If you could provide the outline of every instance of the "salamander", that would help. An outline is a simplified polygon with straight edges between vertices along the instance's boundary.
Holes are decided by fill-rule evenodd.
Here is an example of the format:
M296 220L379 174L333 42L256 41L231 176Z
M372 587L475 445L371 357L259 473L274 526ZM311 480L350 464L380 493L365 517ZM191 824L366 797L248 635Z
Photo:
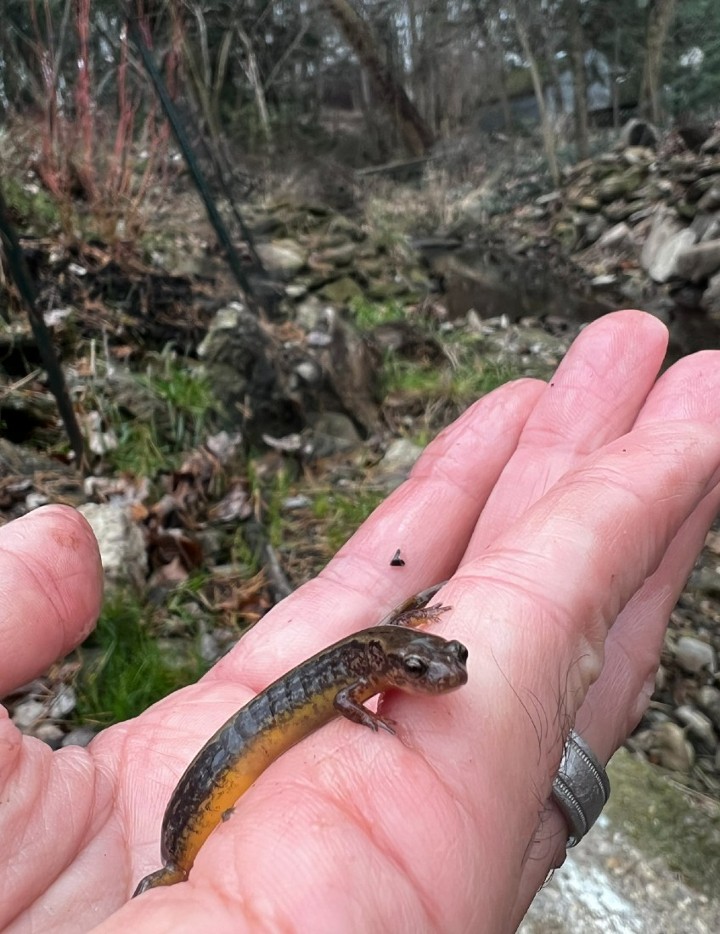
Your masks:
M394 734L392 723L363 706L365 700L392 687L412 693L439 694L459 688L467 682L467 649L459 642L405 627L421 625L451 608L438 605L427 608L426 604L442 585L438 584L402 603L377 626L350 635L308 659L275 681L234 714L205 744L186 769L172 795L164 815L161 834L162 868L142 878L133 897L149 889L186 880L199 850L217 825L231 814L237 800L270 764L287 750L339 714L376 732L380 727Z

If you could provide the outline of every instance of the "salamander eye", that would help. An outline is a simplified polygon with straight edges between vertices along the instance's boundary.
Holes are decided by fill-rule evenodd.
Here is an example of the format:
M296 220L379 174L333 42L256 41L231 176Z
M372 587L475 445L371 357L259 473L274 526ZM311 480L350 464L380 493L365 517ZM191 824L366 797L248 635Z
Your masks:
M404 669L407 675L413 678L420 678L427 672L428 668L427 662L418 656L414 655L409 655L403 662Z

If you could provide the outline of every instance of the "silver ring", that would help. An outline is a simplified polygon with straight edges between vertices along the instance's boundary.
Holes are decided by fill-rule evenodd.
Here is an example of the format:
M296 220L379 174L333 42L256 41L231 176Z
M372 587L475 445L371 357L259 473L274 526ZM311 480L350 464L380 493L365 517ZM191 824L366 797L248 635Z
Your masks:
M573 847L584 837L599 817L610 795L610 784L606 772L588 745L577 732L571 730L568 736L558 773L553 782L552 795L568 824L570 832L567 844L568 848Z

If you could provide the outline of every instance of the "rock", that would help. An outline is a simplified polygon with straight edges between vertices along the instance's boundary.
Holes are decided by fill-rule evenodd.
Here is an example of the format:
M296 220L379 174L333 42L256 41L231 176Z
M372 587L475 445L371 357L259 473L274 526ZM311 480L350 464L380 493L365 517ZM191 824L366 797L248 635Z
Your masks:
M373 280L368 284L367 291L368 298L379 303L385 303L402 296L404 304L408 304L415 300L419 300L419 296L412 297L409 293L410 291L410 285L401 277L397 277L393 280L382 279L380 280Z
M591 284L594 289L606 289L617 284L618 280L618 276L611 274L603 274L596 276L591 280Z
M694 282L698 282L709 277L720 269L720 239L706 241L689 247L677 256L675 266L677 275Z
M617 285L618 277L610 273L603 273L602 275L593 277L590 281L590 285L595 289L609 289L610 286Z
M680 137L689 150L695 152L699 152L703 144L709 137L712 131L712 127L708 124L689 124L677 127L675 131Z
M609 176L601 181L597 188L597 195L601 202L606 203L612 202L619 198L625 198L639 187L644 178L644 174L639 167L632 167L622 172Z
M689 773L694 763L694 751L692 746L685 737L683 729L675 723L665 722L653 729L649 754L652 761L669 770L685 774Z
M81 726L69 732L64 738L62 742L63 747L75 745L84 747L88 745L96 735L92 728L85 726Z
M609 223L614 224L627 219L644 206L643 202L635 200L631 201L627 201L623 199L619 199L603 206L603 215Z
M615 225L604 232L597 242L600 248L609 252L634 250L636 243L632 230L627 223L623 222Z
M701 307L701 303L704 290L700 285L695 285L685 282L678 288L674 288L670 289L670 295L675 305L682 309L693 312L697 312Z
M131 509L115 504L100 504L88 503L79 507L78 511L84 516L92 528L98 543L106 582L111 585L141 587L145 582L148 570L145 542L143 534L132 518Z
M302 427L296 398L291 399L278 361L285 358L285 350L271 327L265 325L240 302L231 302L218 311L211 323L207 334L197 349L203 363L220 409L221 427L233 433L241 429L256 440L264 433L282 436Z
M576 246L577 249L586 247L597 241L600 236L604 233L608 226L608 221L601 215L591 215L583 219L582 225L577 225L578 229L582 229L582 235Z
M709 685L705 685L698 690L697 699L698 705L704 710L716 728L720 733L720 689Z
M720 208L720 183L714 182L711 186L702 196L698 202L698 209L702 211L712 212Z
M200 657L207 663L212 664L218 660L222 654L222 650L214 633L203 631L200 635L198 649Z
M351 414L355 422L369 432L376 430L378 417L377 399L379 370L377 353L344 316L331 305L321 303L315 298L304 303L303 320L310 324L314 319L312 348L314 360L320 369L323 379L321 387L308 387L314 391L310 399L313 412L341 410ZM316 393L327 394L330 390L333 398L324 398Z
M720 153L720 130L711 135L701 146L701 152L704 154L716 154Z
M630 165L642 165L647 167L656 160L656 155L650 147L641 145L635 145L626 147L621 155L622 161Z
M642 266L655 282L664 283L677 275L677 267L678 257L696 242L696 234L692 229L682 226L673 215L666 211L658 211L653 220L651 228L642 250L640 260Z
M289 511L311 508L313 502L311 498L304 494L297 494L297 495L286 497L282 502L282 509Z
M675 658L683 670L689 673L694 674L707 669L711 674L716 672L716 660L714 647L694 636L683 636L678 639L675 649Z
M401 438L394 441L389 445L385 454L377 468L379 473L385 476L389 489L399 486L407 477L415 463L422 453L424 449L405 438Z
M690 222L694 219L698 212L697 205L689 202L683 199L682 199L675 203L675 209L678 215Z
M49 704L48 712L48 716L54 719L62 719L66 717L75 709L77 701L75 692L71 685L67 684L61 684L55 696Z
M15 705L12 716L12 721L19 730L26 731L36 723L40 719L46 716L47 708L46 704L34 699L30 699L19 702Z
M361 444L361 438L354 424L348 416L339 412L323 412L312 420L311 428L303 435L303 453L314 458L328 457L351 450Z
M344 243L318 251L314 256L319 262L329 264L332 266L346 266L350 264L356 256L358 249L357 243L349 242Z
M108 452L115 450L118 446L118 440L116 432L111 428L108 431L103 429L104 421L103 416L97 411L89 411L84 416L84 433L86 438L89 451L94 454L101 456L106 456Z
M256 245L257 252L263 264L267 270L283 279L288 280L298 273L307 263L307 252L293 239L280 239L265 243L260 243Z
M593 213L599 211L601 205L599 199L592 195L586 194L571 202L573 206L584 212Z
M33 492L26 495L25 503L28 510L33 510L49 503L52 501L50 497L45 494L37 492Z
M717 275L712 276L703 294L701 303L702 307L706 312L709 318L715 321L720 321L720 273L715 274Z
M658 130L649 122L636 118L632 118L623 127L620 134L618 145L624 147L634 147L638 146L655 148L656 147L660 137Z
M388 350L407 359L440 362L445 358L445 352L440 342L427 333L427 330L405 319L398 319L376 325L370 333L371 340L384 352Z
M65 734L62 728L56 724L48 722L44 722L36 725L31 734L41 740L53 749L59 748L62 744Z
M295 310L295 323L307 333L317 330L327 329L328 323L336 311L331 305L325 303L316 295L311 295L298 304Z
M700 210L705 210L698 203L703 196L712 188L714 179L708 176L698 176L688 185L685 191L685 200L691 203L695 203Z
M650 204L646 204L646 205L630 214L627 220L633 227L654 214L655 210L654 206Z
M348 304L353 298L359 298L363 296L363 291L356 281L351 276L344 276L339 279L325 284L320 290L321 296L334 304L339 305Z
M720 217L714 214L702 213L697 213L690 226L692 230L696 233L698 242L702 242L708 240L712 240L720 238Z
M712 751L716 749L718 742L711 720L701 712L688 705L681 705L675 711L675 716L682 725L686 727L689 734L696 737Z

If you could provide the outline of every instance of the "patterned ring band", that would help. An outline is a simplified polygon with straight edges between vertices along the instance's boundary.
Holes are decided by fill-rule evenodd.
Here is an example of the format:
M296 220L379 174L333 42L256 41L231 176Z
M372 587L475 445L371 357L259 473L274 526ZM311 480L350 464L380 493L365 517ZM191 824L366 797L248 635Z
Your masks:
M610 784L606 772L588 745L577 732L571 730L567 739L563 756L557 775L553 781L552 792L553 797L568 823L570 834L567 844L568 848L575 846L591 828L599 816L610 795Z

